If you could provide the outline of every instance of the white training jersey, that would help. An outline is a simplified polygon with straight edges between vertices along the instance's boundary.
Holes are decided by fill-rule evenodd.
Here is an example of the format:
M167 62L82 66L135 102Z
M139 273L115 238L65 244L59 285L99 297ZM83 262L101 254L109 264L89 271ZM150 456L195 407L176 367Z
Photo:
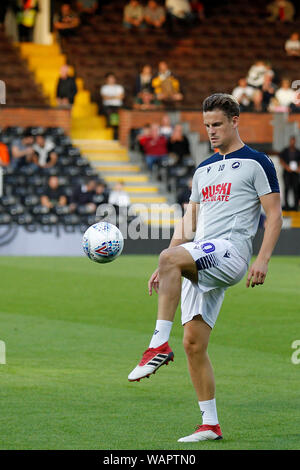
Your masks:
M242 257L249 263L252 253L252 242L258 227L261 211L261 206L259 197L272 192L280 192L275 168L273 163L268 156L245 145L240 149L225 155L216 153L199 165L194 174L190 201L200 203L195 240L203 240L211 238L220 238L232 241Z

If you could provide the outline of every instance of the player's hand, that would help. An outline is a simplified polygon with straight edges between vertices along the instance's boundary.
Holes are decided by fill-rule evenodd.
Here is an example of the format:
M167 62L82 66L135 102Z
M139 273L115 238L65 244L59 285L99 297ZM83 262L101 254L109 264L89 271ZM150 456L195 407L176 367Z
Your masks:
M159 277L158 268L157 268L150 278L148 282L148 289L150 297L152 294L152 289L154 289L156 293L158 293L159 287Z
M255 287L257 285L261 285L264 283L266 276L268 268L268 264L266 262L262 262L257 259L252 265L249 270L247 278L246 285L247 289L251 284L251 287Z

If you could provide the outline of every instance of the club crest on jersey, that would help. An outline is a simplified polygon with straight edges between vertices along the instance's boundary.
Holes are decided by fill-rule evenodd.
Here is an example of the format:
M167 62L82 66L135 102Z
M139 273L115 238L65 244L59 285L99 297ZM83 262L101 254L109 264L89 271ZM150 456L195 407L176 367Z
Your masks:
M231 165L232 170L233 169L237 169L241 167L241 162L237 161L235 162Z
M203 198L202 202L211 202L224 201L228 201L230 196L232 183L222 183L220 184L208 186L202 189L202 194Z

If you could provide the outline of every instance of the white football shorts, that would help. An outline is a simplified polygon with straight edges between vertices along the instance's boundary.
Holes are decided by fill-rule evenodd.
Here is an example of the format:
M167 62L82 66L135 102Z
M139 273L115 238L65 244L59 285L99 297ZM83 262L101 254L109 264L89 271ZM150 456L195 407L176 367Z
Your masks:
M211 239L207 240L195 241L180 245L188 251L195 261L198 269L198 284L193 283L184 277L182 284L181 301L181 320L183 325L192 320L196 315L201 315L204 321L212 328L213 328L217 319L224 297L227 288L239 282L244 276L248 267L246 261L240 256L238 251L230 241L223 239Z

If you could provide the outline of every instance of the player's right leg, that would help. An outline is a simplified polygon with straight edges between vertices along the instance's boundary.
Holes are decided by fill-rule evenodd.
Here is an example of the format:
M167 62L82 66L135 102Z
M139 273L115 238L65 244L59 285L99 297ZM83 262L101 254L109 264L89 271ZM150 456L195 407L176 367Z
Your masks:
M198 280L198 271L195 262L189 252L180 246L162 251L159 260L159 282L158 305L157 321L155 330L148 349L144 353L140 362L128 376L128 381L138 381L144 377L148 377L164 364L168 364L168 362L173 360L174 355L168 344L169 337L176 310L180 299L181 291L181 277L184 276L196 283Z

